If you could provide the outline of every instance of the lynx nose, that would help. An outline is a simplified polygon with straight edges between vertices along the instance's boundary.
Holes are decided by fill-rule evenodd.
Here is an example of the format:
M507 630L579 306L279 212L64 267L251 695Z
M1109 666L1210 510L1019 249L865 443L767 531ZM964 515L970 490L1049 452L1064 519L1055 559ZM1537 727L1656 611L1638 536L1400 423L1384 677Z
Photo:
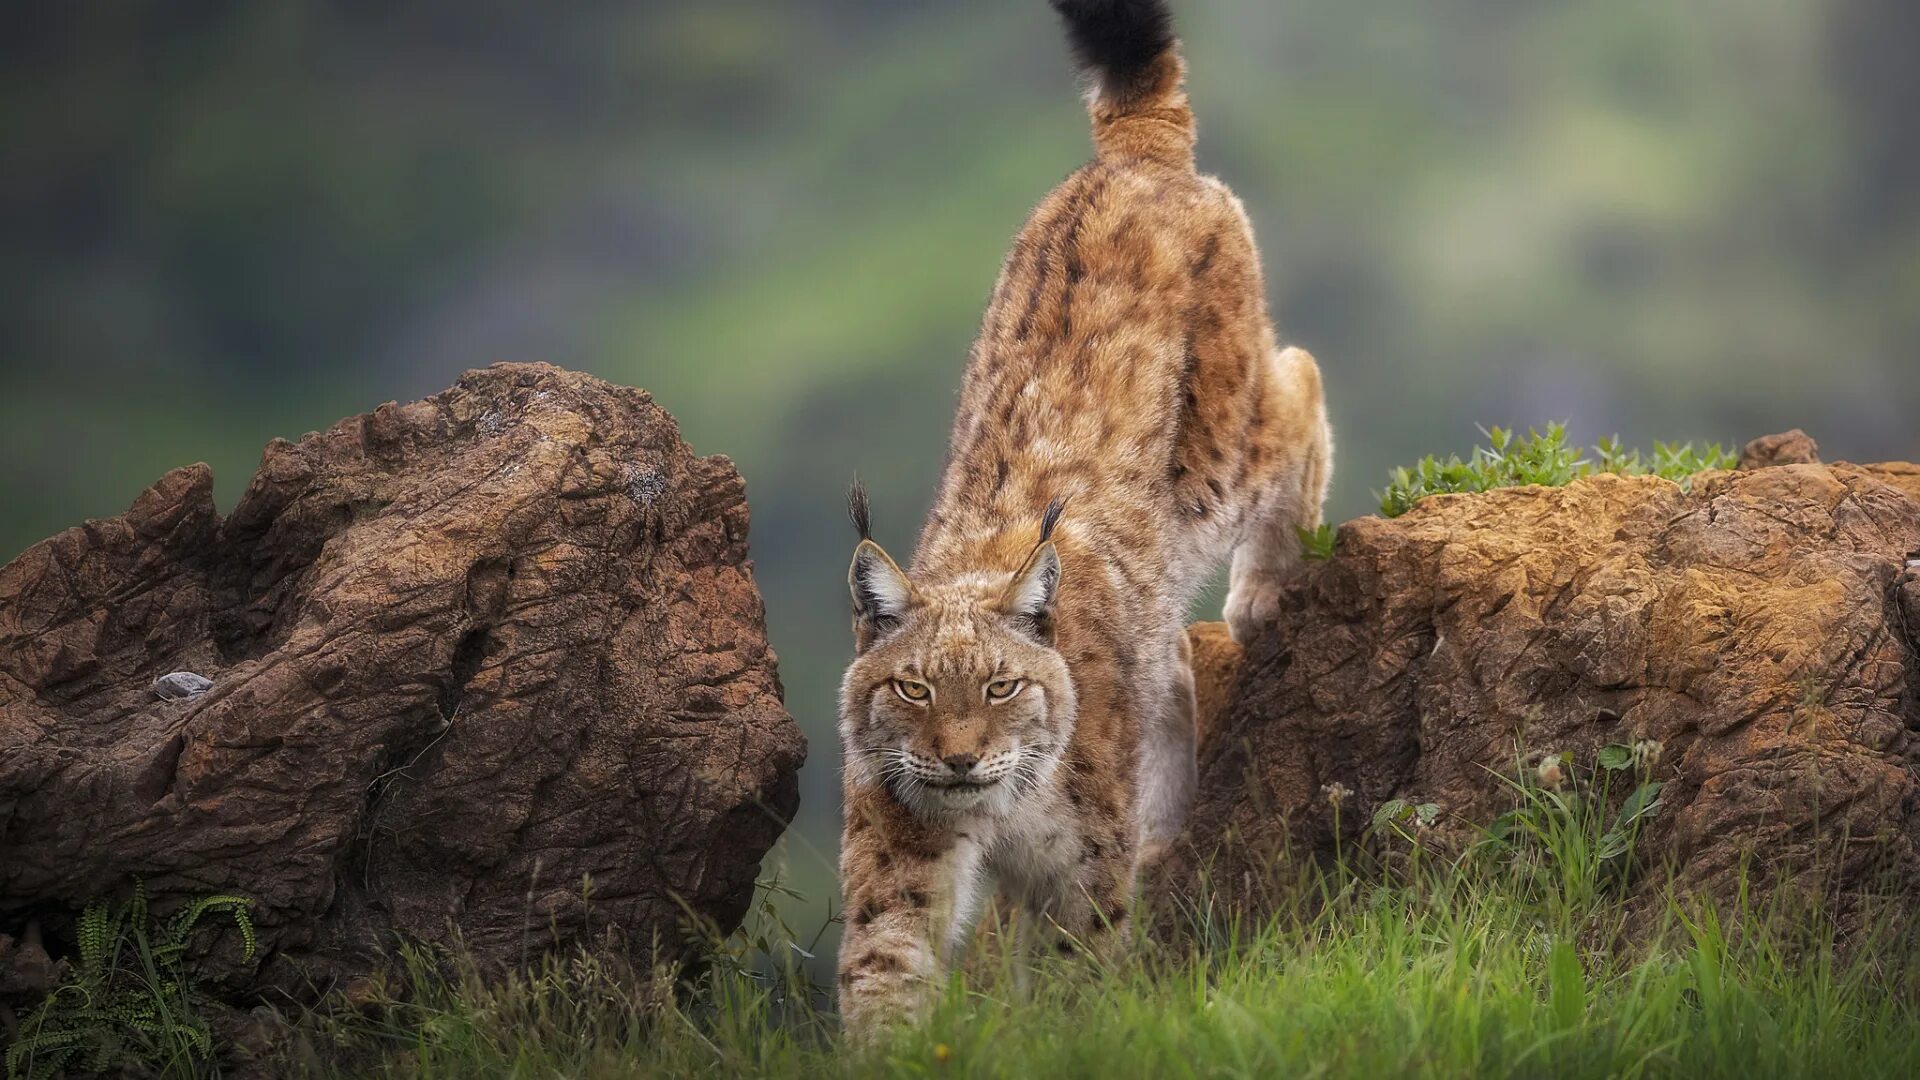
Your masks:
M966 777L978 762L980 757L976 754L965 753L946 756L943 760L956 777Z

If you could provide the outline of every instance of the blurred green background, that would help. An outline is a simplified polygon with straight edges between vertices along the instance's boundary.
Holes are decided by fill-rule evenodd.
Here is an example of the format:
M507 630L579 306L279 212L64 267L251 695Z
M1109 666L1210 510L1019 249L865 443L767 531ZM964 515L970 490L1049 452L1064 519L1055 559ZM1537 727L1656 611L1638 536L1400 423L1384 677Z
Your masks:
M166 468L205 459L230 505L267 440L443 388L464 369L506 359L543 359L656 391L699 451L732 454L749 481L755 556L792 709L813 742L789 875L804 892L827 895L837 808L833 689L847 653L843 488L857 471L874 490L881 540L904 553L930 497L967 346L1007 242L1032 204L1088 152L1085 120L1055 23L1041 0L705 0L701 2L10 0L0 23L0 560L84 517L116 513ZM1478 425L1569 420L1575 438L1729 440L1801 425L1835 458L1920 457L1920 5L1907 0L1188 0L1175 4L1190 60L1203 166L1234 185L1257 224L1281 333L1322 361L1339 443L1331 516L1366 514L1387 467L1431 451L1466 451Z

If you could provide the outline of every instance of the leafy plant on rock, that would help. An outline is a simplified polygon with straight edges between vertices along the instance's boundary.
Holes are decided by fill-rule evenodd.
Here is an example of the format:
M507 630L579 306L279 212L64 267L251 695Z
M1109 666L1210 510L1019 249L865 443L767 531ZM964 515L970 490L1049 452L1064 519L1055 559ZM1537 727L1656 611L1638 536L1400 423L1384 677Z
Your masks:
M1737 456L1716 442L1699 449L1688 443L1657 443L1651 456L1622 445L1616 436L1600 441L1588 457L1579 447L1568 444L1564 424L1550 422L1544 430L1530 429L1524 439L1509 429L1498 427L1483 429L1490 445L1477 447L1466 461L1451 454L1444 461L1428 455L1412 466L1392 469L1387 487L1380 495L1381 514L1388 517L1400 516L1429 495L1480 492L1501 488L1532 485L1556 487L1600 473L1658 476L1685 485L1699 472L1735 467Z
M1337 538L1337 528L1329 523L1323 523L1312 530L1296 527L1296 533L1301 543L1304 557L1309 560L1318 561L1328 561L1334 558Z

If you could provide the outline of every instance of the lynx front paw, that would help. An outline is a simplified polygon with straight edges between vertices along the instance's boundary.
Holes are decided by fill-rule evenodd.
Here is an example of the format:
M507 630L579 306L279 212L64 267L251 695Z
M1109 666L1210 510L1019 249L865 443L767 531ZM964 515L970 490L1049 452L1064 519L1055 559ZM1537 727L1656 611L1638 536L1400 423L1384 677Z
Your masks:
M1224 609L1224 617L1233 640L1244 647L1260 630L1271 625L1278 617L1282 580L1278 575L1250 574L1239 577L1231 587Z
M922 995L910 995L862 997L849 999L843 996L840 1005L843 1035L851 1046L864 1048L886 1043L890 1033L901 1027L912 1026L924 1016L926 1010Z
M866 954L852 971L843 966L840 976L840 1008L843 1030L855 1045L865 1045L880 1040L886 1031L900 1024L911 1024L923 1017L930 1007L934 989L926 980L907 972L899 959L885 952L875 951Z

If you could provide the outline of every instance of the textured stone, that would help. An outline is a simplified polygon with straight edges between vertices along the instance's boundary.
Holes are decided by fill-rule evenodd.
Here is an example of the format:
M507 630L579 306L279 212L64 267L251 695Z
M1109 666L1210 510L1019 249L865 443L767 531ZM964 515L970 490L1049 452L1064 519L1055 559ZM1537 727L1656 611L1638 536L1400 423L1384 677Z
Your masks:
M1738 468L1745 471L1788 464L1816 464L1820 462L1817 443L1802 430L1794 429L1787 432L1759 437L1749 442L1744 448L1738 462Z
M1783 884L1823 893L1844 909L1865 892L1912 892L1920 881L1920 666L1915 653L1920 610L1920 468L1798 463L1696 477L1690 491L1663 479L1599 476L1556 489L1529 488L1430 498L1399 519L1361 518L1341 528L1334 561L1310 564L1288 592L1279 624L1249 645L1243 665L1196 664L1202 702L1218 702L1202 749L1200 795L1181 850L1166 865L1163 885L1190 891L1205 867L1220 900L1258 905L1267 871L1293 857L1328 853L1335 843L1335 814L1324 792L1345 786L1341 833L1352 833L1389 799L1439 803L1443 826L1467 834L1513 805L1512 778L1532 753L1572 751L1579 779L1606 743L1658 742L1663 808L1642 839L1645 860L1671 860L1682 888L1731 898L1743 865L1756 886ZM1218 635L1196 627L1195 642Z
M543 365L496 365L423 402L386 405L297 442L273 441L231 515L220 518L205 465L169 472L118 518L91 522L40 543L0 571L0 935L40 918L54 946L84 903L142 878L156 905L218 891L254 897L262 950L244 970L231 934L208 958L233 984L324 985L368 969L398 939L464 945L484 964L505 963L615 931L622 940L689 956L688 913L728 929L746 912L760 861L794 810L805 740L785 710L747 555L744 484L725 457L696 458L649 395ZM211 688L182 700L155 698L155 679L182 670L210 678Z

